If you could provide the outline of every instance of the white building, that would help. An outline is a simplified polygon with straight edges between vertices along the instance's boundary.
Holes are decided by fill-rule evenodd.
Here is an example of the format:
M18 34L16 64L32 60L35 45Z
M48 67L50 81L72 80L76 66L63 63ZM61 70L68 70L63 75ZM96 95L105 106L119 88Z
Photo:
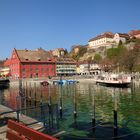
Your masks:
M126 40L128 40L130 38L128 34L124 33L116 33L114 36L113 40L115 40L113 41L117 43L118 44L121 40L123 44L124 42L125 44Z
M134 37L140 39L140 30L131 30L129 33L129 34L131 38Z
M83 61L85 62L81 62L79 63L79 67L78 74L81 75L91 75L89 74L94 75L95 75L99 73L100 71L100 66L99 65L95 63L91 63L87 61Z
M112 32L107 32L105 33L100 35L95 37L95 38L90 39L88 42L89 48L87 49L95 49L103 46L110 47L113 43L113 38L114 36Z
M58 48L52 51L53 56L60 57L65 55L65 50L62 48Z
M71 76L76 74L77 73L76 70L76 61L74 59L66 57L65 58L63 57L59 57L57 58L56 59L56 72L57 76Z

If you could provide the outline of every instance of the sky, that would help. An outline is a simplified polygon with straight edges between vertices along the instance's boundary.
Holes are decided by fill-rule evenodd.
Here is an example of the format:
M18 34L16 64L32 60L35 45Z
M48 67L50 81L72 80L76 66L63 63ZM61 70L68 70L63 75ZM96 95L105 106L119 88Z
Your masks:
M70 51L72 46L80 44L84 45L88 44L88 40L104 32L109 31L114 33L118 32L125 33L129 32L131 30L140 29L140 0L0 0L0 59L10 58L12 52L14 48L19 49L25 49L34 50L41 47L46 50L52 50L56 48L62 48L66 49Z

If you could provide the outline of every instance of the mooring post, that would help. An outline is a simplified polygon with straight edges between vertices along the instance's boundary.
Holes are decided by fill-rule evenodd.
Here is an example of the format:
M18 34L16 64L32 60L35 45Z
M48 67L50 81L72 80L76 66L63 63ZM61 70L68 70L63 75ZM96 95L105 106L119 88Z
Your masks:
M95 96L94 92L91 92L91 87L90 84L88 90L89 88L89 99L90 99L92 104L91 104L93 109L92 112L91 122L92 126L92 130L94 133L96 124L95 110Z
M74 115L74 119L78 118L77 117L77 109L76 96L74 92L74 113L73 111Z
M53 110L51 102L51 96L50 89L50 85L48 85L48 95L49 93L48 101L49 115L49 124L51 127L52 129L53 127L53 111L51 110Z
M56 113L57 125L57 129L59 129L59 114L58 107L58 103L56 106Z
M28 90L27 84L27 80L25 83L25 94L26 98L28 95L28 91L27 88Z
M54 128L54 113L53 115L54 111L53 112L54 108L54 104L51 108L51 122L52 126L51 124L52 128Z
M118 136L118 126L117 113L117 98L115 92L115 88L114 91L114 108L113 112L114 118L114 129L113 127L114 131L114 135L115 137Z
M22 113L22 97L23 93L22 86L22 79L19 79L19 100L20 106L19 104L20 109L20 113Z
M60 119L62 119L62 114L63 116L62 109L62 91L63 93L62 88L62 83L60 86L60 93L59 91L60 97L60 105L59 109L60 115Z
M117 111L116 110L112 111L114 112L114 136L118 136L118 127L117 122L118 124L117 119Z
M49 90L48 92L49 92L48 102L49 112L51 115L51 109L52 111L51 104L51 96L50 89L50 85L48 86Z
M37 97L36 92L36 83L34 83L34 92L35 90L34 95L34 99L35 107L37 102L36 99L37 101L36 95Z
M43 104L41 102L40 106L41 112L41 119L43 122L44 128L46 125L45 120L45 116Z
M95 131L96 122L95 115L95 104L93 104L93 109L92 122L92 130Z
M17 115L17 120L19 123L19 110L16 111Z
M42 90L42 85L40 85L40 93L41 91L40 98L40 102L42 105L43 101Z
M26 80L26 99L28 102L28 84Z
M19 121L19 107L18 100L20 96L17 96L16 99L16 108L17 118L18 123Z
M32 92L32 90L31 81L29 84L29 102L31 106L31 104Z

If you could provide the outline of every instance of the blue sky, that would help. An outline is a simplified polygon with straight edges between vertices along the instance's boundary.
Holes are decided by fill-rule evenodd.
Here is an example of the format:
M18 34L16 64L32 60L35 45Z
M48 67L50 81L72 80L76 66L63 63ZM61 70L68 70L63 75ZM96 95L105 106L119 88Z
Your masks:
M11 56L12 48L23 49L35 49L41 47L47 50L58 48L62 47L70 50L72 45L80 44L84 45L88 43L88 40L106 31L119 32L127 32L133 29L140 29L140 0L0 0L0 59L4 59Z

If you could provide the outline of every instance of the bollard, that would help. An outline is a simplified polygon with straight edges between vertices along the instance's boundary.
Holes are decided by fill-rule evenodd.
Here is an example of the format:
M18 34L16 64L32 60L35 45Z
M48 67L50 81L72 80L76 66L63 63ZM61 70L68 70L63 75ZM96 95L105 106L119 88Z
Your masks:
M114 116L114 136L118 136L118 132L117 119L117 111L115 110L113 110Z
M60 119L62 119L62 106L60 106L59 109L60 115Z
M76 111L72 112L74 113L74 118L75 120L78 116L77 117L77 112Z

